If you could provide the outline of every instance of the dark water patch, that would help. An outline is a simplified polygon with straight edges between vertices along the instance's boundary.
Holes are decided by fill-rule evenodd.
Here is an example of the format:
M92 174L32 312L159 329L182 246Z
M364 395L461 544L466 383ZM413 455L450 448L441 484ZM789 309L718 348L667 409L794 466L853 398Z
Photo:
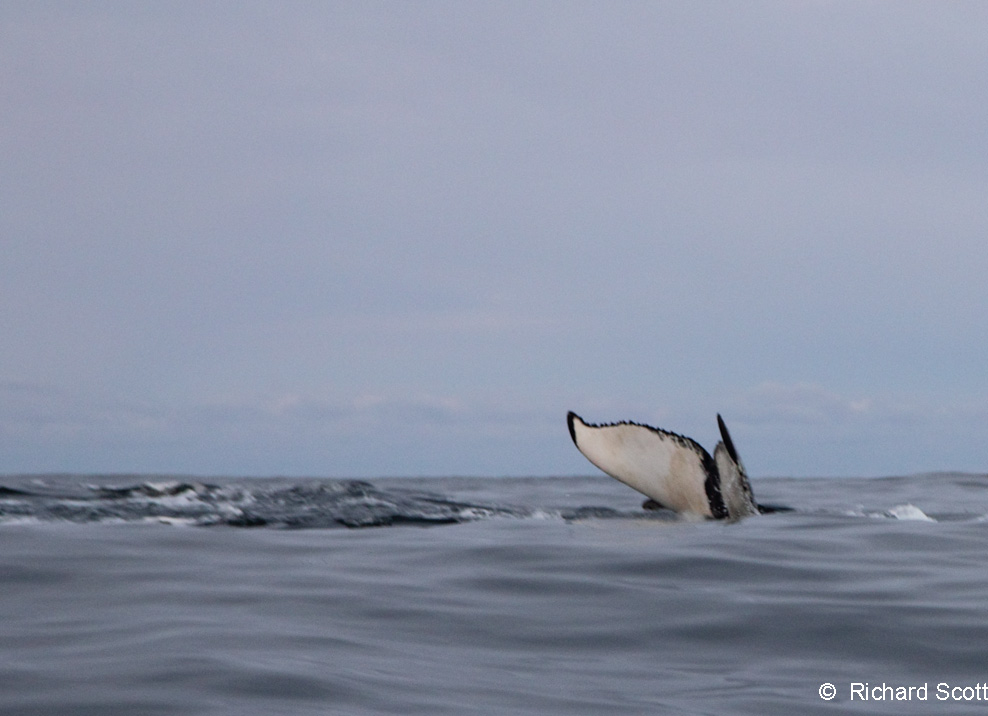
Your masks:
M257 480L223 484L191 482L150 482L122 485L61 485L63 489L25 490L8 488L0 494L0 521L26 520L82 523L154 521L209 526L300 528L365 527L454 524L499 516L519 516L525 513L514 508L457 501L436 494L406 489L380 489L368 482L357 480L308 480L286 485Z
M380 486L364 480L243 480L212 483L182 480L160 480L121 484L91 484L62 478L52 483L40 483L26 488L4 488L0 495L0 523L19 521L87 523L142 522L252 528L262 527L292 529L454 525L495 518L547 518L567 521L610 519L671 520L677 517L668 511L623 510L605 506L586 505L541 507L514 505L504 501L463 499L449 494L406 486L393 479Z

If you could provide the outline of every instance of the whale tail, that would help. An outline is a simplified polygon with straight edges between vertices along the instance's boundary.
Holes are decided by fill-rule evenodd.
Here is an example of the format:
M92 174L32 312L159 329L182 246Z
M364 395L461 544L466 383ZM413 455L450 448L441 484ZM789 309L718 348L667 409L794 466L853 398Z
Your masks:
M722 417L717 415L721 438L712 455L692 439L661 429L632 422L597 425L586 422L572 411L566 416L570 434L575 445L590 462L607 474L647 496L646 506L650 508L663 507L679 512L720 519L724 518L737 519L764 511L776 511L786 508L759 507L755 502L745 470Z

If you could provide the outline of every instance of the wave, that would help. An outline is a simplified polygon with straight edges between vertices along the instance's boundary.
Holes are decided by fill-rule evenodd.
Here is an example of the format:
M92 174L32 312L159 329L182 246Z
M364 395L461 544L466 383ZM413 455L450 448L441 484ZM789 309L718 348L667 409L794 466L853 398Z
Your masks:
M419 526L453 525L498 518L575 521L619 519L670 522L694 521L665 510L646 510L625 499L619 507L580 503L563 506L544 506L545 499L534 500L504 483L477 499L463 499L422 486L446 488L441 480L393 479L380 486L364 480L318 479L250 479L214 483L180 479L146 479L123 484L86 484L67 479L22 481L14 486L0 485L0 524L75 523L131 523L152 522L175 525L297 529L318 528L364 528L408 525ZM889 509L809 509L787 514L936 522L986 518L977 515L929 514L912 503L901 503ZM520 505L500 502L515 497Z
M200 481L149 481L126 485L94 485L71 487L28 489L0 487L0 523L51 522L95 523L108 522L155 522L201 526L300 528L359 528L401 525L449 525L493 518L554 518L566 520L614 517L646 517L609 508L592 506L551 510L461 501L433 492L404 488L383 489L363 480L324 480L272 485L258 479L257 484L211 484Z

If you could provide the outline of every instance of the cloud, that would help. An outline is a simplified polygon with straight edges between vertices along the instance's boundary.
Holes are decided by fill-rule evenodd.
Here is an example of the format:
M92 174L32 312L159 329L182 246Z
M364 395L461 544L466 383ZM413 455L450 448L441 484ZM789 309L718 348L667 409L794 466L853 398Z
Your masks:
M0 385L0 452L5 472L169 472L202 474L358 476L424 474L553 474L552 459L530 457L534 446L556 444L548 453L558 455L566 432L561 410L501 398L459 397L454 395L361 393L335 398L288 393L245 395L168 407L107 400L43 385L7 382Z
M947 396L940 392L904 393L844 394L810 382L765 382L737 394L725 411L734 436L755 474L804 475L885 475L950 470L983 471L986 463L978 447L988 432L988 396Z
M8 381L0 384L0 433L9 439L67 438L104 433L123 433L159 428L163 423L162 417L147 407L85 396L56 386L27 382Z
M867 394L845 395L809 382L785 383L767 381L741 393L731 402L731 409L738 419L753 425L771 426L798 425L829 429L860 428L864 425L910 427L942 422L952 425L956 423L988 423L988 397L963 396L952 399L937 393L915 394Z
M40 384L8 382L0 385L0 448L6 472L141 472L207 474L350 476L445 474L588 474L593 472L572 448L565 429L565 409L580 408L593 420L638 419L692 435L710 448L716 441L710 415L673 401L644 412L621 400L574 401L572 395L553 398L512 392L463 394L360 392L334 397L293 392L242 395L172 406L152 405L90 396ZM948 469L976 470L982 465L978 448L988 427L988 398L945 402L919 398L907 401L865 395L845 396L816 384L766 382L740 393L722 409L752 475L889 474Z
M765 382L742 393L735 401L733 409L739 419L755 424L772 424L837 425L850 419L856 421L874 414L876 408L874 399L869 397L847 397L828 390L819 385L808 383L785 384L776 382Z

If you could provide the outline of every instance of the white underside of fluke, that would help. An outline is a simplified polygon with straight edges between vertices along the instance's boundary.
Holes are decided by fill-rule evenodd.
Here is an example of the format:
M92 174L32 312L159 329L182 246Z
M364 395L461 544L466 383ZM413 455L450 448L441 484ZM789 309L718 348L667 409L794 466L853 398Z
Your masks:
M758 513L743 466L736 462L723 442L719 443L712 458L699 444L689 438L648 426L626 422L608 425L591 425L574 413L569 413L568 420L571 435L576 446L590 462L610 476L626 484L671 510L707 517L724 517L737 518ZM726 428L722 424L722 433L727 441Z

